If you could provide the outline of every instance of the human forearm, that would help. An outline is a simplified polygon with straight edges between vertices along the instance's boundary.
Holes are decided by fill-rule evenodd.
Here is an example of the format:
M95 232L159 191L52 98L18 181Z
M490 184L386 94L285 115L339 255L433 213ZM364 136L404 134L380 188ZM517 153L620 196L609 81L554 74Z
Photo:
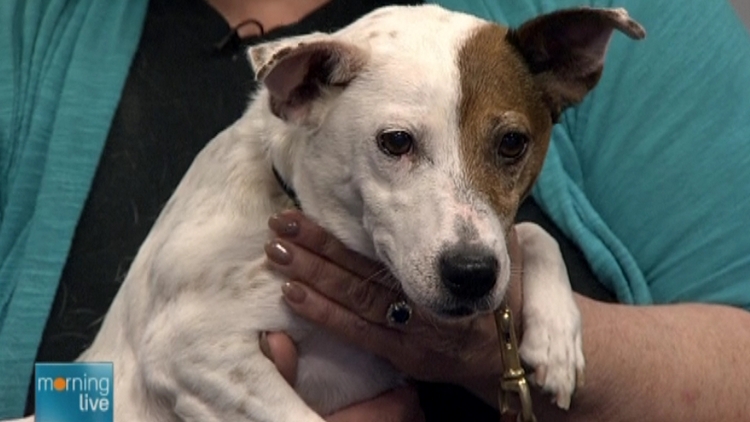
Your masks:
M673 421L680 420L703 421L737 421L750 416L750 403L746 400L750 395L750 366L745 363L750 345L750 312L723 306L691 304L640 307L600 303L578 295L583 321L584 349L587 361L586 384L576 392L570 412L563 412L553 407L546 398L536 396L535 407L541 421Z

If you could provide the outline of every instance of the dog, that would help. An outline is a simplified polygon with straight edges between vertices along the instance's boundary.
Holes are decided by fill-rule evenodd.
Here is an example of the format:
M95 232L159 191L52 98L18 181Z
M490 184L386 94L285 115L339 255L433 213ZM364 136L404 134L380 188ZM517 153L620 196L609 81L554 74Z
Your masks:
M637 40L645 36L643 28L622 9L573 8L540 16L512 29L433 5L384 7L376 10L337 32L313 34L252 46L247 53L261 85L242 118L214 138L197 157L146 238L95 339L79 361L114 361L116 421L170 422L183 421L323 422L321 417L354 402L368 399L401 383L404 378L382 359L346 344L293 314L282 302L280 289L285 280L267 268L263 246L270 239L267 217L294 206L287 192L293 189L304 212L355 251L384 263L399 282L407 298L440 318L464 318L497 309L509 284L510 266L506 241L518 208L540 173L553 127L564 109L580 101L598 82L611 36L616 29ZM533 223L516 225L524 258L521 356L528 365L545 374L540 387L554 395L558 405L566 409L584 370L580 319L560 251L553 238ZM285 331L296 341L300 352L298 383L292 388L258 347L260 331Z

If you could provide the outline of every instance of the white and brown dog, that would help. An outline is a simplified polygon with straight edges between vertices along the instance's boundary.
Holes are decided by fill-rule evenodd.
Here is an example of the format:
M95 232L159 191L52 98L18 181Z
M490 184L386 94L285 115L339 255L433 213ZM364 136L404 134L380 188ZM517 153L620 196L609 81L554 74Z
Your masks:
M541 16L513 30L474 17L433 6L380 8L336 33L303 36L252 47L248 54L262 86L244 116L209 143L196 159L147 237L91 348L79 360L115 362L115 415L117 422L217 421L322 422L320 415L373 396L399 383L401 377L382 360L345 344L298 318L282 302L280 288L284 280L267 269L263 247L269 236L267 217L292 205L273 173L273 168L297 192L303 211L354 250L386 264L399 281L409 300L446 319L495 310L505 294L511 270L505 241L518 207L540 172L553 125L565 107L580 101L597 82L602 72L605 53L614 28L634 38L644 37L644 30L621 9L574 9ZM579 315L556 242L537 226L523 223L517 229L525 257L522 356L529 365L547 371L543 386L566 408L584 365ZM259 349L259 331L287 331L300 346L299 381L292 389Z

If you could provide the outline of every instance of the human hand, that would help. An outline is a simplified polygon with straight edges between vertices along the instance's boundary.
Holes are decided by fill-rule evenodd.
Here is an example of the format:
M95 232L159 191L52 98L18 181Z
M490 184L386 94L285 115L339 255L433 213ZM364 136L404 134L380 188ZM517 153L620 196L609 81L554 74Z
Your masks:
M285 298L290 307L301 315L349 341L388 360L398 369L418 380L445 382L464 386L495 406L498 381L502 374L502 366L493 314L483 314L471 319L449 320L436 318L429 312L412 303L413 315L406 326L389 326L386 320L386 312L390 304L403 299L399 289L381 265L351 251L321 228L296 211L287 211L269 219L269 226L280 236L265 245L270 267L294 280L283 287ZM513 231L510 237L509 250L514 267L511 272L512 280L507 297L514 314L520 316L521 299L520 284L520 267L521 255Z
M424 422L424 416L420 407L418 394L413 386L407 385L390 391L370 400L352 405L325 418L327 422ZM295 385L298 359L295 345L289 337L282 333L269 333L261 336L260 343L264 354L273 361L280 373L291 385Z

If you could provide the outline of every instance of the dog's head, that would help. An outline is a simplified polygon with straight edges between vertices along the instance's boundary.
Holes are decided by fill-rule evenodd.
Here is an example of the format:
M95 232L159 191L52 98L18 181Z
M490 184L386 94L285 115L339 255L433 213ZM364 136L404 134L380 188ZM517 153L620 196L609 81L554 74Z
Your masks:
M278 118L287 134L271 144L274 163L297 192L304 211L354 249L386 263L411 299L442 316L460 316L493 309L500 303L509 281L510 265L505 240L519 206L540 172L553 125L565 108L580 101L599 80L608 43L615 28L634 38L644 37L644 30L621 9L572 9L541 16L513 30L434 6L381 8L333 34L314 34L250 48L249 56L259 79L266 85L257 99Z

